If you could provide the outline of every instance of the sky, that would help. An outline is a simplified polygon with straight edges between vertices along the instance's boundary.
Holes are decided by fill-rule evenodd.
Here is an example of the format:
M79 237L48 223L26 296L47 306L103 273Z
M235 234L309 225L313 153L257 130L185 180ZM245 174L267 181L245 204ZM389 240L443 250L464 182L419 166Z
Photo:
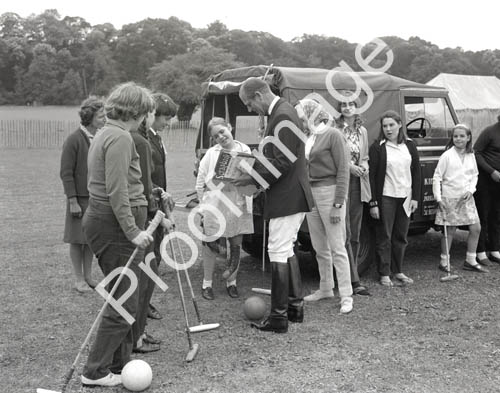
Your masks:
M397 36L406 39L412 36L417 36L442 48L448 47L476 51L487 49L500 49L500 34L498 18L499 5L494 1L479 0L469 1L457 0L453 1L425 0L404 1L384 0L318 1L310 0L306 2L257 0L247 1L206 0L202 1L177 0L142 0L138 1L92 0L79 1L69 0L17 0L12 2L5 0L0 3L0 14L13 11L23 17L41 13L46 9L57 9L61 16L80 16L92 25L109 22L119 29L124 24L137 22L149 17L167 19L173 15L197 28L203 28L218 19L230 29L250 30L268 32L287 41L305 34L314 34L339 37L353 43L366 44L376 37Z

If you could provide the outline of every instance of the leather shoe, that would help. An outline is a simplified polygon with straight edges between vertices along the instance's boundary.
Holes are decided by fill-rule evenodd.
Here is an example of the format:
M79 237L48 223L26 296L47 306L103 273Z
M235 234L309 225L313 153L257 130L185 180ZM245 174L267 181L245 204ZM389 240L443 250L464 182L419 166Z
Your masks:
M477 257L476 256L476 260L480 265L485 266L491 266L491 261L493 261L492 257L490 255L489 259L488 257L486 258L480 259Z
M288 331L288 320L280 321L282 320L272 320L268 318L261 323L257 323L253 322L251 323L251 327L255 328L262 331L267 331L277 333L287 333Z
M162 341L158 339L155 339L154 337L147 333L144 333L143 336L142 341L143 339L143 343L157 345L161 344Z
M133 348L132 352L135 353L139 353L143 354L153 352L159 351L160 349L160 345L148 344L143 341L143 345L139 347Z
M116 375L112 373L109 373L108 375L99 379L93 380L86 377L82 375L81 378L82 385L91 387L100 386L108 387L120 385L122 382L121 377L120 375Z
M472 265L466 261L465 261L463 266L463 270L479 272L480 273L489 273L489 271L481 266L479 263Z
M208 287L206 288L202 288L202 297L205 299L210 300L214 300L214 295L212 287Z
M489 255L488 259L492 262L499 263L500 265L500 258L498 258L492 255Z
M148 314L147 317L151 319L155 319L157 320L162 319L162 316L156 308L151 304L149 304Z
M298 307L289 307L287 311L288 322L289 321L295 323L302 323L304 319L304 309L303 305Z
M238 298L239 296L237 289L238 288L234 285L229 285L231 286L226 287L227 292L230 297L233 298Z

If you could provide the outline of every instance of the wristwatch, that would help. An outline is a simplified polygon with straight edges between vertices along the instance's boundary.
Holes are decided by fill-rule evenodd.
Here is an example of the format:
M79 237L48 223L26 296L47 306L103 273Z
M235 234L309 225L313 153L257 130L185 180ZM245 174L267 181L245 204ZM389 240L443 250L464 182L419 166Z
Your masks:
M338 203L335 203L333 206L338 209L342 208L343 205Z

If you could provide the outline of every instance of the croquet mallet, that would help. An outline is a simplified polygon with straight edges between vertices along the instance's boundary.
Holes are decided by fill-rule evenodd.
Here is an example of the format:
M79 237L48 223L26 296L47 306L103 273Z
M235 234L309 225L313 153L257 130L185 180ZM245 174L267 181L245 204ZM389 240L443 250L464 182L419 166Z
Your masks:
M112 288L95 320L82 344L72 365L65 377L60 392L38 388L36 392L39 393L65 393L74 372L82 354L89 342L94 331L97 327L106 308L122 280L125 271L127 270L137 254L140 247L136 247L127 262L125 266L120 273ZM149 225L146 231L149 235L152 235L165 216L164 212L158 211Z

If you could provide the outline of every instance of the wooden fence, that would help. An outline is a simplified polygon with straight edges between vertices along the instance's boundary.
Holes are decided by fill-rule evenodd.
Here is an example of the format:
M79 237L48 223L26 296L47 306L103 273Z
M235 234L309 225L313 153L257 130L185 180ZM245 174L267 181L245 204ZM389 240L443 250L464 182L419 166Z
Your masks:
M25 149L53 149L60 148L69 134L78 128L80 122L65 120L0 120L0 148ZM167 150L194 150L199 126L198 122L183 121L172 123L170 127L161 133L162 138L164 139Z

